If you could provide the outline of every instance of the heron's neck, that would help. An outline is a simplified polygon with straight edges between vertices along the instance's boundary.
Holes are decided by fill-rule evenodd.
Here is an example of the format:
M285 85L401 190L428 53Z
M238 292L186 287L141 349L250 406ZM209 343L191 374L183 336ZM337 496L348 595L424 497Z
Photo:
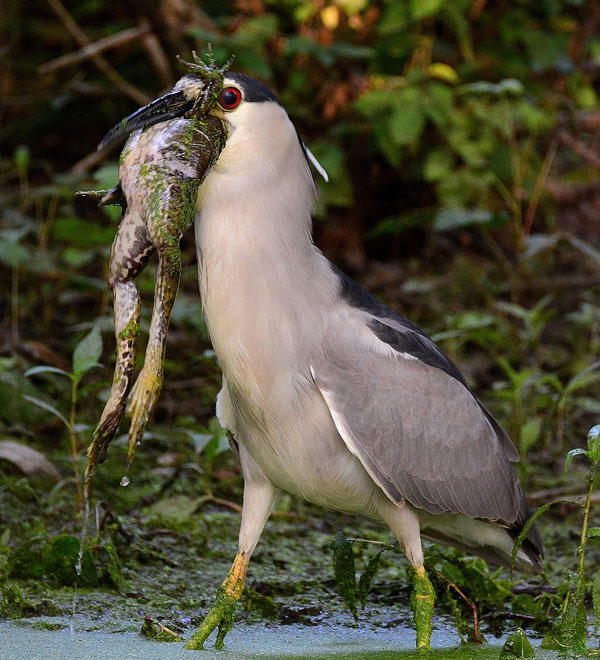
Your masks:
M334 277L327 262L312 242L311 227L312 190L305 181L291 182L283 171L274 186L260 186L260 179L248 187L238 180L234 188L224 175L221 179L211 174L200 191L196 233L202 302L213 346L228 380L248 390L253 388L264 391L275 386L282 374L293 371L322 324L326 311L333 303L335 291Z

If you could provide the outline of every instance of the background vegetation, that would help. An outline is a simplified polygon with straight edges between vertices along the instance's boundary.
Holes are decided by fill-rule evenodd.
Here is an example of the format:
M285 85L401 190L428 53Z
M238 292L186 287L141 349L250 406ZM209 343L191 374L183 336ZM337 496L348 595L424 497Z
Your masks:
M315 229L317 244L334 260L400 312L427 330L458 364L474 388L514 438L523 459L518 469L535 506L559 496L583 494L587 466L575 462L567 477L563 473L565 451L584 444L587 431L600 419L600 309L598 298L600 279L600 150L600 6L593 0L249 0L223 1L159 0L112 3L95 0L5 0L0 8L0 433L3 453L0 457L0 518L10 531L1 538L8 554L36 534L41 537L77 527L69 438L78 450L80 463L107 394L113 362L111 297L104 276L119 212L73 200L74 190L113 185L117 179L117 155L94 150L104 133L129 112L171 87L182 71L175 58L211 43L220 62L235 53L234 68L260 77L275 89L306 142L329 172L331 184L322 186ZM117 440L98 476L97 493L109 511L134 513L174 496L187 498L191 514L210 499L240 501L240 476L213 415L219 376L199 308L192 236L183 241L186 267L169 337L165 384L150 431L130 475L135 489L116 489L123 472L124 441ZM576 504L561 504L541 527L549 548L548 572L574 562L576 543L569 516L580 513ZM77 385L55 373L26 371L40 364L71 372L73 350L95 328L90 352L101 352L102 367L81 373ZM33 459L8 453L6 440L38 449L58 467L54 489L21 477ZM530 591L526 616L553 613L544 588ZM154 272L149 267L139 280L146 297L144 324L148 326ZM286 498L279 505L280 513L311 515L303 504ZM598 522L598 498L593 494L590 526Z

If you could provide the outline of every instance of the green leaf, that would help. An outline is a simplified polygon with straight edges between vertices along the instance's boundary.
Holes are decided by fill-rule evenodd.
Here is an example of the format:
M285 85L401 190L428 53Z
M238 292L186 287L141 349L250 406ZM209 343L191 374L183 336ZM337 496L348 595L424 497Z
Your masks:
M516 632L507 639L500 653L499 658L515 659L516 658L535 658L535 653L523 630L519 627Z
M588 452L581 448L577 448L568 452L567 454L564 471L566 474L572 461L576 456L583 455L587 456Z
M587 367L573 377L565 387L565 393L570 393L588 386L600 379L600 373L596 371L600 365L600 360Z
M600 462L600 425L595 425L589 432L587 437L588 449L588 456L590 460L594 466Z
M587 532L587 538L599 538L600 540L600 527L590 527Z
M553 504L569 502L570 504L574 503L572 501L564 498L557 498L546 503L539 507L525 523L521 531L515 540L511 556L511 567L513 565L519 550L521 546L527 537L532 527L540 516L541 517Z
M54 373L62 375L71 378L72 374L64 370L54 367L42 365L28 369L23 375L27 377L43 373Z
M414 20L419 20L435 13L446 3L446 0L410 0L410 8L411 14Z
M522 83L515 79L506 79L497 83L493 83L486 81L478 81L461 86L460 91L469 94L488 94L496 96L500 96L504 94L518 96L522 94L524 90Z
M592 597L593 607L595 619L594 627L594 631L597 632L600 627L600 571L597 571L592 582Z
M53 226L52 233L53 240L59 243L68 243L76 246L82 249L92 249L97 250L102 246L108 246L112 243L115 232L113 228L100 226L76 217L62 217L57 219ZM102 207L106 210L113 209L119 216L121 212L118 207Z
M403 32L410 22L409 9L406 3L402 2L394 2L387 5L384 9L381 18L376 24L376 32L381 37L391 36Z
M30 151L28 146L24 145L18 145L13 154L13 161L16 168L20 175L25 174L29 166L31 159Z
M50 404L42 400L32 396L26 395L22 395L24 399L29 401L39 407L51 413L61 420L66 427L70 429L70 425L66 417Z
M77 345L73 353L73 374L79 379L89 370L95 366L99 366L98 361L102 352L102 339L99 327L95 326Z
M519 448L522 456L526 455L528 450L536 444L540 436L542 427L541 420L537 419L531 419L526 421L524 425L521 428L519 442Z
M22 245L18 243L2 240L0 243L0 261L6 265L11 267L15 267L27 262L30 258L29 251Z
M493 226L499 217L484 209L447 208L441 210L436 217L433 226L434 230L439 231L446 231L478 225L479 226Z
M358 590L358 594L360 605L364 609L371 586L373 580L380 568L381 562L381 556L384 550L382 550L370 559L359 580Z
M333 567L338 589L346 605L352 614L355 620L357 620L356 598L356 585L355 564L354 555L351 543L342 532L338 532L330 544L330 547L333 551Z
M388 124L390 137L396 145L401 146L414 144L419 138L425 126L426 117L422 109L418 103L412 102L407 104L403 104L395 109L392 114Z
M555 247L559 239L557 235L535 234L530 234L525 240L525 250L524 257L527 259L531 258L542 252Z
M439 147L431 150L427 156L423 168L423 173L425 180L433 182L438 181L450 175L454 164L454 156L445 148Z

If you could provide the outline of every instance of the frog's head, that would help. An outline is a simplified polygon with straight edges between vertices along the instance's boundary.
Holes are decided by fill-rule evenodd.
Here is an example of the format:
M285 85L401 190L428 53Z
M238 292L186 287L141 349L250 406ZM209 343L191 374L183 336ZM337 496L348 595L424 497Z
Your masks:
M312 163L326 181L327 174L301 140L286 112L273 92L260 81L248 75L226 71L229 63L223 67L217 67L210 53L208 64L194 53L194 61L185 64L189 70L168 93L145 106L125 119L105 136L100 146L104 147L115 142L136 130L143 129L166 120L192 115L212 114L223 120L228 130L228 139L216 165L220 171L251 171L256 169L256 153L267 154L274 170L280 171L299 154Z
M178 81L172 90L131 114L116 125L106 134L98 146L98 150L114 145L132 133L137 130L143 130L158 123L183 116L190 112L200 115L207 114L216 104L223 85L224 75L230 65L230 60L222 67L217 66L211 49L209 48L204 60L193 51L193 62L181 61L190 72Z

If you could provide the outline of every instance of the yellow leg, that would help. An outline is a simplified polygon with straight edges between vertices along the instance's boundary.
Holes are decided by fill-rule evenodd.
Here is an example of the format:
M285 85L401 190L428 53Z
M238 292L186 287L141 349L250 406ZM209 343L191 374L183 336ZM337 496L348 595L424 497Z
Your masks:
M218 590L215 601L200 625L185 646L186 649L199 650L204 648L203 644L215 628L219 627L215 644L216 649L223 648L223 641L226 635L232 628L236 604L242 595L249 558L246 554L237 553L227 577Z
M416 630L416 646L419 653L427 654L431 652L430 640L432 629L432 619L435 600L435 592L423 565L419 565L411 568L413 588L411 595L411 606L413 610L414 619Z

